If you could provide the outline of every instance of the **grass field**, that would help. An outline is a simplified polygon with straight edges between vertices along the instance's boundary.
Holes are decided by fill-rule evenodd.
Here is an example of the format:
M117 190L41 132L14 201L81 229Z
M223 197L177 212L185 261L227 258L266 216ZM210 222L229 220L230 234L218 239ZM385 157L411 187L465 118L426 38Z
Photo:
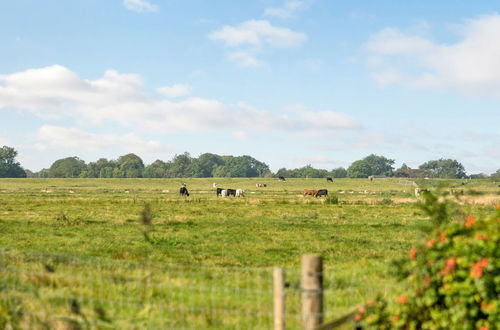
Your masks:
M403 256L431 224L416 204L413 185L401 179L339 179L329 184L323 179L289 179L285 182L269 179L0 179L0 263L1 322L29 322L30 327L75 328L269 328L272 324L272 266L286 268L290 285L288 310L291 328L298 324L298 268L300 256L305 253L318 253L325 259L326 318L339 315L376 294L392 295L397 286L386 273L389 260ZM416 183L423 188L451 190L460 195L461 212L479 215L488 213L500 202L499 187L491 181L423 180ZM150 243L145 239L139 217L145 203L150 203L154 217ZM215 196L213 181L225 188L241 188L247 190L244 198L223 198ZM339 201L302 197L303 189L327 188ZM184 181L192 195L186 199L176 193ZM255 183L267 183L267 188L256 188Z

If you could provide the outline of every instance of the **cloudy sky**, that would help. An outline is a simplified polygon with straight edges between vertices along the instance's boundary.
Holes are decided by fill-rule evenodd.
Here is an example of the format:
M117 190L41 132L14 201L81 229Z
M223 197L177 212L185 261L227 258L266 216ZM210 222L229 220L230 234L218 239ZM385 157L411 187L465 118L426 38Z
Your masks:
M0 2L0 144L16 147L22 166L37 171L59 158L76 155L89 162L101 157L114 158L129 152L137 153L147 162L172 159L173 155L188 151L193 157L205 152L238 155L248 154L269 164L273 170L309 165L329 169L348 164L373 152L416 167L429 159L454 158L462 162L469 173L495 172L500 166L500 1L461 1L457 0L423 1L248 0L244 1L214 0L17 0Z

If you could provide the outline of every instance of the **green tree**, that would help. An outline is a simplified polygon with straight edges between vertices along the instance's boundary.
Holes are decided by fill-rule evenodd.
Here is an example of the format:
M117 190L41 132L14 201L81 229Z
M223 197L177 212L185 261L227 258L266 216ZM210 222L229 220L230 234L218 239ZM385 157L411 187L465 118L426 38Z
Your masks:
M342 167L338 167L340 168L333 169L330 173L330 175L334 178L346 178L348 174L346 169Z
M141 158L133 153L131 153L119 157L117 161L117 166L118 164L119 171L115 171L116 175L120 175L120 177L131 178L138 178L142 177L142 172L145 166Z
M156 160L156 161L149 165L145 167L145 168L143 172L143 177L148 178L163 178L167 177L169 166L169 164L161 160Z
M0 177L6 177L15 178L26 177L26 173L15 159L17 155L17 151L13 148L7 146L3 146L0 150Z
M426 171L433 177L440 178L465 178L466 174L463 165L456 160L450 159L440 159L438 160L432 160L425 163L419 166L419 169Z
M168 170L168 176L171 177L193 177L192 166L193 161L189 153L185 152L185 153L175 156L171 163L170 167Z
M357 160L351 164L347 170L348 172L348 176L351 178L366 178L371 175L372 175L372 170L368 163L363 160Z
M81 172L85 170L86 166L84 161L75 156L76 157L69 157L57 160L52 164L47 175L52 178L72 178L80 176Z
M205 153L201 155L196 159L193 159L192 165L192 169L193 177L213 177L216 166L220 166L224 165L224 161L221 156L215 154L209 153Z
M112 177L112 169L116 167L117 165L115 161L109 161L105 158L101 158L95 162L88 163L84 171L83 170L79 177L94 178L107 178ZM111 171L104 169L111 168Z
M217 165L212 174L216 177L263 177L269 175L270 171L268 165L264 163L259 161L252 157L247 155L235 157L233 156L222 156L223 162L224 160L224 165Z
M392 176L394 168L393 167L395 161L382 156L372 154L362 159L354 162L353 162L348 169L348 173L349 177L354 178L361 178L370 176L375 175Z
M498 170L494 173L493 172L490 176L491 179L498 180L500 179L500 169Z

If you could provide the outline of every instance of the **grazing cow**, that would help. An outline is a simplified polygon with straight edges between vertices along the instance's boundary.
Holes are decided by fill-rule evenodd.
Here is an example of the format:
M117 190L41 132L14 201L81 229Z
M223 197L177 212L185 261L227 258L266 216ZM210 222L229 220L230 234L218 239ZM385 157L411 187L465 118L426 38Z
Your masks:
M217 188L217 183L213 183L213 187L214 189Z
M245 195L245 191L241 189L236 189L235 197L244 197Z
M185 196L189 196L189 193L186 186L184 184L180 189L179 191L180 195Z
M257 183L256 186L257 188L266 187L267 187L267 184L265 184Z
M315 197L328 196L328 190L326 189L321 189L319 190L318 190L315 196Z
M371 181L373 181L374 177L372 176L368 176L368 179Z
M328 182L333 182L333 181L332 177L327 177L326 180Z
M221 196L223 197L227 197L228 196L228 192L227 189L222 189L221 192Z
M315 196L317 192L317 190L306 190L308 189L304 190L303 195L306 196Z
M223 188L217 188L216 190L216 194L217 196L221 195L222 197L222 191L225 189Z
M227 189L227 196L236 196L236 190L234 189Z
M278 176L278 180L281 181L287 181L284 179L286 178L282 176Z

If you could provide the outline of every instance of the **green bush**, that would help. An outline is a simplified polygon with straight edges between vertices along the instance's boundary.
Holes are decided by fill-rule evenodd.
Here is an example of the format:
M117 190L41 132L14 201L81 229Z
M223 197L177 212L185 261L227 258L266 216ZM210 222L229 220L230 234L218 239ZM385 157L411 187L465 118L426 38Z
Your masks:
M426 242L416 248L412 248L406 258L395 263L395 272L407 285L407 293L397 298L391 304L380 297L358 308L355 318L358 327L365 329L498 329L500 323L500 206L497 206L496 214L486 219L479 219L469 216L462 221L444 222L434 228Z
M338 196L334 195L331 195L327 197L324 202L326 204L338 205L339 204L339 200Z

